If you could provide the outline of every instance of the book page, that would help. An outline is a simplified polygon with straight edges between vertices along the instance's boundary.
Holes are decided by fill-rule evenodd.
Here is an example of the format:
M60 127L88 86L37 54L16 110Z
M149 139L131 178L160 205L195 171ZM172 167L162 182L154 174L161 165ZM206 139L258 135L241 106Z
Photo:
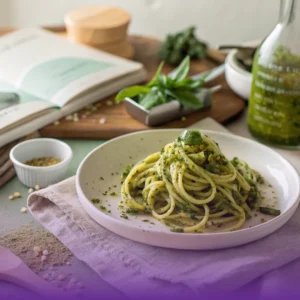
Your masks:
M141 72L137 72L129 76L124 76L116 82L109 82L103 86L90 90L86 93L82 94L77 98L70 102L66 105L60 109L48 109L44 115L38 117L24 123L20 126L11 129L3 133L0 133L0 147L14 140L32 132L41 128L46 125L51 123L61 118L78 111L87 105L91 104L100 98L103 99L123 88L136 83L139 82L141 76Z
M41 29L24 29L11 34L7 35L0 39L0 78L4 79L19 88L46 101L50 101L56 105L61 107L78 95L93 87L98 86L112 80L116 80L121 77L128 74L139 71L143 68L141 64L129 61L85 46L72 43L61 37Z
M0 133L10 128L14 125L22 120L29 119L36 115L46 111L47 110L52 107L54 107L53 103L45 101L41 101L39 97L30 94L16 88L6 82L0 81L0 92L10 92L18 94L19 98L19 103L5 108L0 110Z

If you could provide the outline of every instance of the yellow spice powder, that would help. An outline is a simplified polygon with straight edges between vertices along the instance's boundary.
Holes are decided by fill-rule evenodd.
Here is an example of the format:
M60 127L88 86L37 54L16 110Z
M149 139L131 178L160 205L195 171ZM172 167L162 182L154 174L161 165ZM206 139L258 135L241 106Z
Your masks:
M24 162L24 164L31 166L35 166L39 167L50 166L57 164L62 161L58 158L52 157L42 157L40 158L34 158L28 161Z

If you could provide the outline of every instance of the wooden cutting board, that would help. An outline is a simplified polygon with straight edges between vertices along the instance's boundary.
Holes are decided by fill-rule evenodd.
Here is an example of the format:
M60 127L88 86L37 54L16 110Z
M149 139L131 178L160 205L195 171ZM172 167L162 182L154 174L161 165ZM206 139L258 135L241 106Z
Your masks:
M107 101L110 104L114 101L115 94L108 98L95 103L94 108L84 109L78 112L79 121L76 122L64 119L59 120L59 124L51 124L40 130L41 135L45 137L66 138L72 138L107 139L136 131L145 130L151 128L136 120L127 113L123 104L112 105L107 105ZM223 89L213 95L213 100L212 107L205 111L195 113L186 117L184 121L180 120L174 121L163 126L155 127L156 128L180 128L189 126L198 121L206 117L211 117L217 121L223 123L240 113L245 106L245 102L231 91L226 82L224 75L209 83L209 86L221 84ZM135 54L133 60L143 63L148 72L148 79L152 78L160 62L158 55L158 50L161 42L156 39L138 36L130 36L130 42L134 49ZM190 75L195 74L210 69L223 62L226 56L216 50L209 49L210 58L205 60L192 62ZM168 73L174 68L166 64L162 72ZM60 28L47 28L61 35L64 34ZM100 119L105 119L105 124L99 123Z

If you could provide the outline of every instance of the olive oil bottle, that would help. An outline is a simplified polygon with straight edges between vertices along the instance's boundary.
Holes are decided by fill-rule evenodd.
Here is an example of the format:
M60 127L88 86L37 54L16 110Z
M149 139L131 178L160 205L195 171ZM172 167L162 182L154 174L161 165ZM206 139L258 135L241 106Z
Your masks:
M263 142L280 146L299 149L300 147L300 0L281 0L281 11L279 21L275 28L256 51L253 67L253 77L251 95L249 101L248 124L249 129L252 135Z

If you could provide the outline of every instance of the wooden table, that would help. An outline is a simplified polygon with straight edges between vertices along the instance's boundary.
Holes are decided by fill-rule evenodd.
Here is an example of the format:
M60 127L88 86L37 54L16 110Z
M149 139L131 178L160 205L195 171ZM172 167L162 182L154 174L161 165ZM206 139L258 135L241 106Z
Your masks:
M96 111L88 111L84 109L79 112L79 122L73 122L64 118L61 119L59 125L50 124L39 131L43 137L67 138L85 138L89 139L94 138L112 138L120 135L137 131L151 128L138 121L128 114L124 104L109 106L104 105L103 101L107 101L114 102L115 95L112 95L106 99L103 99L95 105ZM198 121L206 117L211 117L219 122L224 123L239 114L245 107L245 101L238 97L229 87L223 74L209 83L208 86L222 85L222 89L213 94L211 108L196 112L188 116L183 120L176 120L155 128L181 128L189 126ZM130 42L134 49L135 53L133 60L142 63L147 71L149 80L153 77L160 62L158 53L161 42L155 38L136 36L130 36ZM208 58L201 60L194 60L191 62L190 75L196 74L211 69L219 64L224 62L226 55L214 49L208 49ZM60 35L65 35L64 27L52 27L48 29ZM165 63L163 73L167 74L175 67ZM0 29L0 35L12 31L12 29ZM103 118L107 121L103 124L98 121Z

